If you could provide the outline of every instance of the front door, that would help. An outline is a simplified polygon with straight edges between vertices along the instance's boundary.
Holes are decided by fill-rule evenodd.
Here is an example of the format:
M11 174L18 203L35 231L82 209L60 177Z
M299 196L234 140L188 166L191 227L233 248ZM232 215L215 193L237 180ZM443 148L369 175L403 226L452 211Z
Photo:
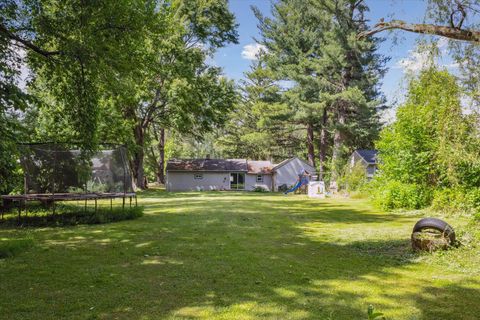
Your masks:
M230 189L233 190L244 190L245 188L245 174L243 173L231 173L230 176Z

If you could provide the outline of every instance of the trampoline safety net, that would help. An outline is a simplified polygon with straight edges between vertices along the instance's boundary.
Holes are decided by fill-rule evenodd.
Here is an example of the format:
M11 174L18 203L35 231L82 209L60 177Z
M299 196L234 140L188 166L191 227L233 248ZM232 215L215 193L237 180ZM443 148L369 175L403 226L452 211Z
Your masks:
M106 146L92 155L87 157L79 149L66 144L49 143L51 144L25 144L20 147L21 153L20 161L25 175L25 194L68 193L126 193L133 192L133 183L127 160L126 149L122 146Z

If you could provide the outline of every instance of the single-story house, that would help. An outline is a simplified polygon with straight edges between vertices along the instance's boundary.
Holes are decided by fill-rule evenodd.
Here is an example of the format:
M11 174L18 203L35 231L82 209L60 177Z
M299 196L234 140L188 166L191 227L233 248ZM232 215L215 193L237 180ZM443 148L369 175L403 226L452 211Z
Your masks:
M350 158L350 167L354 167L358 162L365 168L365 172L368 179L373 178L377 170L377 154L378 154L377 150L368 150L362 149L364 150L357 150L353 152Z
M166 171L166 187L167 191L187 191L210 190L253 190L258 186L270 191L278 191L279 186L284 185L291 186L295 184L297 180L298 174L304 170L310 173L314 173L315 169L304 161L295 157L286 160L276 165L271 163L271 161L262 161L242 159L172 159L167 162Z

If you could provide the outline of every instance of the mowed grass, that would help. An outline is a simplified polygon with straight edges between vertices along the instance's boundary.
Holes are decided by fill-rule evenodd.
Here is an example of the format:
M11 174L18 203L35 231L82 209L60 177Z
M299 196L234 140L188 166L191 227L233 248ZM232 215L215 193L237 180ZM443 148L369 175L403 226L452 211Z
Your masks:
M409 239L412 226L422 215L409 213L387 214L374 209L364 200L333 199L315 200L297 195L222 192L188 193L170 193L151 191L140 195L139 204L145 206L145 215L139 219L108 224L42 229L0 229L0 240L32 238L36 244L13 258L0 259L0 319L366 319L367 305L372 304L389 319L478 319L480 312L480 252L473 239L465 247L441 253L417 255L411 251ZM478 237L478 225L473 225L463 218L451 218L450 222L466 240Z

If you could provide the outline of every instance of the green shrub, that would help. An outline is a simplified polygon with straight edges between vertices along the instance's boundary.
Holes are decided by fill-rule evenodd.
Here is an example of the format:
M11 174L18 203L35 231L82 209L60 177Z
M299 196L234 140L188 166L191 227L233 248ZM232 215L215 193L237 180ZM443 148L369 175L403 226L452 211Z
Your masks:
M34 243L32 238L25 238L23 239L15 239L1 240L0 238L0 258L5 258L12 257L24 251L33 246Z
M366 170L364 166L358 161L352 168L349 163L344 167L343 173L338 182L340 187L341 188L350 192L359 190L368 182L366 174Z
M431 202L432 194L430 190L426 187L415 184L409 184L396 181L391 181L378 180L370 182L369 187L370 197L375 205L385 210L400 209L400 208L409 209L419 209L428 206Z
M432 209L446 213L460 212L463 213L469 213L469 214L478 212L480 209L480 188L465 189L463 188L445 188L443 189L435 190L433 197L432 205Z
M90 207L86 212L82 206L58 204L55 215L52 214L50 210L40 207L30 207L28 216L22 215L19 220L15 214L7 215L4 220L0 221L0 226L31 226L35 227L62 226L67 226L83 224L100 224L134 219L143 216L143 207L139 206L135 207L113 207L113 209L102 207L98 208L96 212Z
M253 190L251 191L256 192L260 192L260 193L264 192L268 192L268 191L265 187L261 186L255 186Z

